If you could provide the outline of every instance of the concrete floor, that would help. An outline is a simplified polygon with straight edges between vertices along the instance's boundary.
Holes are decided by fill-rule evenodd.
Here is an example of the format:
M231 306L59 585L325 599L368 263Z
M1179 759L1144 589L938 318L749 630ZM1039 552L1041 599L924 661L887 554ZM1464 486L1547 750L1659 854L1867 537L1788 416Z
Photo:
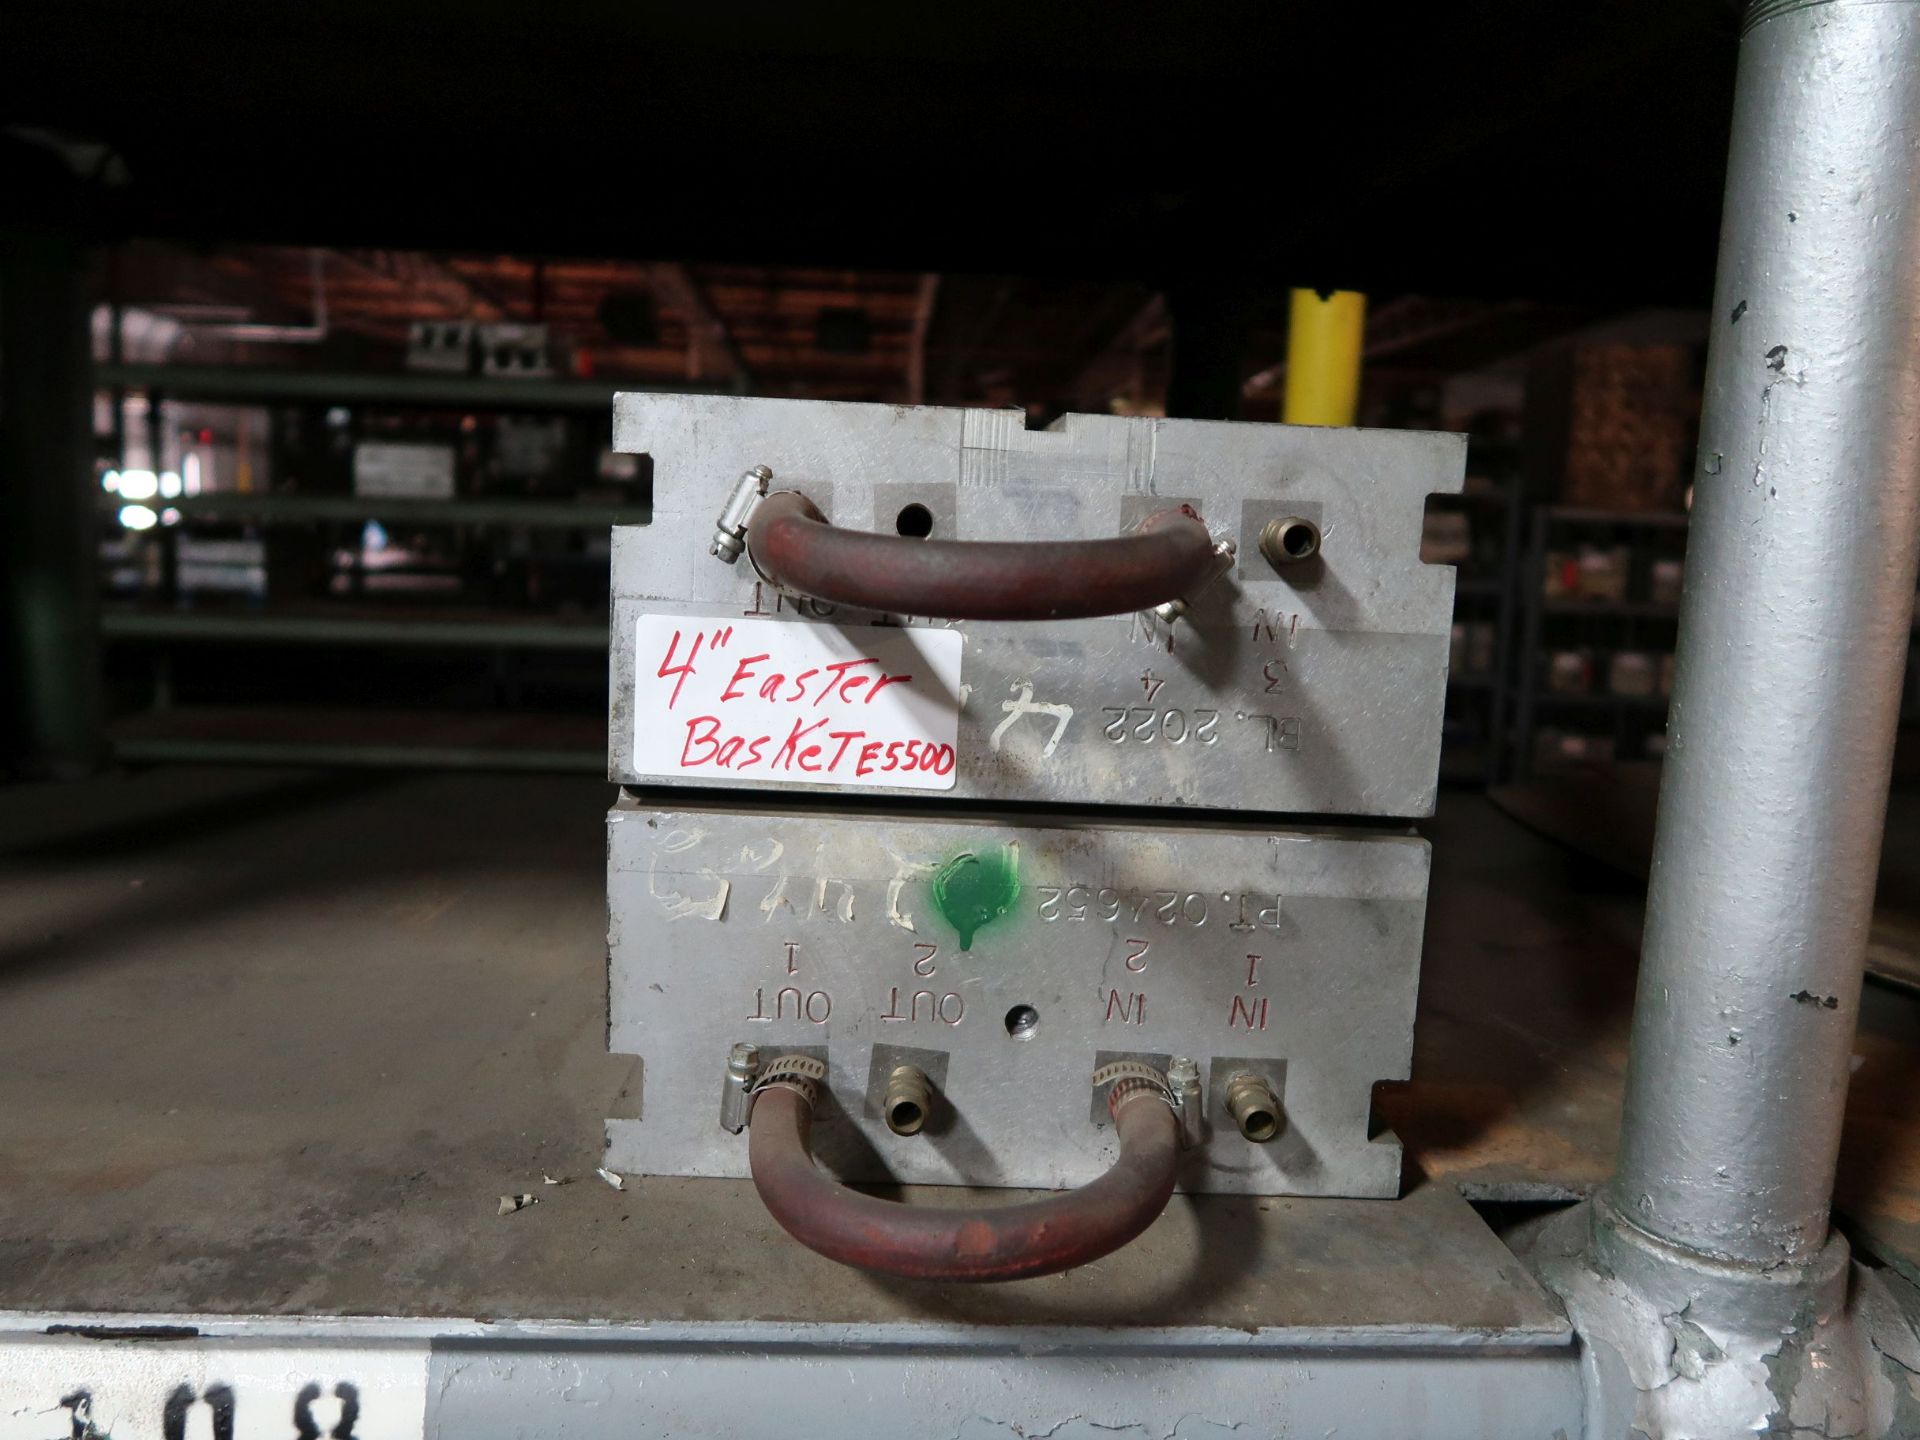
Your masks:
M1400 1202L1180 1199L1144 1239L1094 1267L994 1292L893 1285L824 1262L784 1239L744 1183L644 1179L617 1193L595 1178L603 1117L620 1106L630 1063L604 1054L603 782L530 776L362 775L178 768L66 787L14 787L0 802L0 1309L612 1319L975 1320L989 1324L1467 1327L1519 1336L1560 1334L1558 1314L1460 1197L1570 1197L1593 1183L1609 1163L1640 907L1632 890L1538 840L1468 792L1449 793L1431 830L1437 859L1413 1084L1382 1088L1380 1107L1408 1143L1408 1192ZM1905 1269L1899 1228L1909 1142L1885 1117L1904 1110L1916 1008L1905 995L1876 994L1870 1006L1864 1088L1880 1095L1865 1208L1884 1196L1882 1234ZM541 1203L500 1217L497 1197L524 1190Z

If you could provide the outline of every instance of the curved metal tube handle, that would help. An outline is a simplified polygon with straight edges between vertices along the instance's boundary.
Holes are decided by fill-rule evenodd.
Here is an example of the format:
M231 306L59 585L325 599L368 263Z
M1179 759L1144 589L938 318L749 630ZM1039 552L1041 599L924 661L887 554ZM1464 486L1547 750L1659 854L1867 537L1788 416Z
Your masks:
M1109 539L1050 542L989 542L922 540L844 529L830 524L805 496L795 491L777 491L762 498L753 511L745 542L752 564L765 579L787 591L863 610L960 620L1056 620L1131 613L1181 599L1214 578L1225 567L1205 524L1185 505L1152 514L1135 532Z
M863 1269L907 1278L944 1281L1003 1281L1043 1275L1085 1264L1116 1250L1141 1234L1164 1209L1173 1191L1180 1148L1176 1115L1159 1095L1143 1090L1113 1094L1112 1102L1120 1155L1105 1173L1079 1189L1021 1204L973 1209L914 1207L855 1192L816 1168L808 1150L813 1104L796 1090L776 1085L756 1093L750 1118L750 1168L757 1191L772 1215L793 1238L828 1258Z

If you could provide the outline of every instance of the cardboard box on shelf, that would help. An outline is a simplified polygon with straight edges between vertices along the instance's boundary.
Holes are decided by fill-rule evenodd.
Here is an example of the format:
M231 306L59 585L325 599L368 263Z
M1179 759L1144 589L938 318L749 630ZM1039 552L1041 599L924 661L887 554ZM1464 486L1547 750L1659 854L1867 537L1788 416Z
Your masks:
M1536 770L1550 770L1573 765L1610 761L1615 757L1615 743L1611 736L1598 736L1547 728L1535 732L1534 763Z
M1560 650L1552 653L1549 657L1547 676L1547 688L1550 693L1561 695L1584 695L1592 692L1593 662L1589 652L1582 650Z
M1601 547L1583 546L1578 555L1578 595L1584 599L1613 603L1625 601L1631 556L1628 546Z
M1654 604L1677 606L1681 597L1683 577L1683 564L1679 559L1661 558L1654 561L1651 567L1649 598Z
M1562 550L1550 550L1545 553L1543 572L1543 595L1549 600L1570 598L1578 594L1579 580L1578 560L1573 553Z
M1420 555L1421 563L1462 565L1470 558L1472 534L1470 518L1466 513L1454 511L1444 512L1428 512L1424 518Z
M1486 620L1467 622L1466 646L1467 668L1475 674L1490 674L1495 670L1496 656L1497 627L1493 621Z
M1647 652L1623 650L1614 653L1610 658L1608 671L1610 692L1617 695L1641 697L1654 695L1656 686L1658 669L1654 656Z

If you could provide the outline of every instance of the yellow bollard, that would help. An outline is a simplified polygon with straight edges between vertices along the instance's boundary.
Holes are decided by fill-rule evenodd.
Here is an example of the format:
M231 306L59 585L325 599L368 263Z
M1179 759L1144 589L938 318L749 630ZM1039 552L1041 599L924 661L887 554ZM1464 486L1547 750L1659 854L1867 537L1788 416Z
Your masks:
M1336 291L1324 296L1309 288L1292 291L1283 419L1288 424L1351 426L1355 421L1361 365L1366 298L1361 292Z

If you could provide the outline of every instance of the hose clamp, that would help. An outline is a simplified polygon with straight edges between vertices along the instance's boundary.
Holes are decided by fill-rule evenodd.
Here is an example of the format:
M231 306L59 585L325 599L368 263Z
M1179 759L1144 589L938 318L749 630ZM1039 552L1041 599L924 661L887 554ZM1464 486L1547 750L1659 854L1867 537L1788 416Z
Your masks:
M1150 1093L1164 1101L1179 1115L1181 1108L1165 1073L1145 1062L1134 1060L1119 1060L1094 1070L1092 1084L1096 1093L1105 1087L1109 1116L1116 1116L1123 1101L1138 1093Z
M817 1103L820 1082L826 1078L827 1067L824 1061L801 1054L787 1054L778 1057L765 1065L749 1089L750 1098L769 1088L783 1088L798 1094L810 1109Z
M746 470L739 478L715 524L715 529L709 545L709 554L729 565L736 563L745 548L745 538L752 513L766 493L773 476L769 467L757 465Z
M1176 1056L1170 1067L1171 1075L1139 1060L1119 1060L1098 1068L1091 1077L1095 1093L1106 1087L1109 1117L1116 1117L1123 1102L1135 1094L1148 1093L1165 1102L1174 1113L1179 1126L1183 1149L1200 1143L1203 1120L1198 1068L1189 1060Z

